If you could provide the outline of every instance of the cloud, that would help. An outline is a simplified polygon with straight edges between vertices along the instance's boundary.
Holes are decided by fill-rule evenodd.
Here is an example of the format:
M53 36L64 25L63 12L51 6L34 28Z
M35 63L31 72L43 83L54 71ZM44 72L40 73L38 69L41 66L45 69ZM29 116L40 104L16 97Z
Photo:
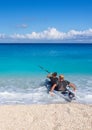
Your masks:
M5 39L6 37L6 35L4 34L0 34L0 39Z
M29 26L26 24L22 24L20 25L16 25L17 28L27 28Z
M46 42L51 41L63 42L64 41L69 42L67 41L72 42L92 42L92 29L84 30L83 31L71 30L67 32L61 32L59 31L55 28L48 28L48 29L41 32L34 32L26 34L19 34L17 33L6 36L4 34L0 34L0 39L3 38L7 37L8 39L19 40L19 41L22 40L27 40L32 41L30 40L38 41L45 40Z

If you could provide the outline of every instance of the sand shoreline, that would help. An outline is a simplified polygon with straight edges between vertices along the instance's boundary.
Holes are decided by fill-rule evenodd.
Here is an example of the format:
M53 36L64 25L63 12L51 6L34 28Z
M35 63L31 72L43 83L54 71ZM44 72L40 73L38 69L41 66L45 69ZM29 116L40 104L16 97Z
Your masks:
M92 105L79 104L75 103L69 103L65 104L55 104L37 105L1 105L0 108L0 130L92 130Z

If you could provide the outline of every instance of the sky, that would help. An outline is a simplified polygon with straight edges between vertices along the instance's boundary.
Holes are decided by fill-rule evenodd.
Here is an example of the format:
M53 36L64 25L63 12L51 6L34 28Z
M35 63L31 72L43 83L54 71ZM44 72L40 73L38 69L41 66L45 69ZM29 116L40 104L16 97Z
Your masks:
M36 43L40 42L41 43L45 42L47 43L51 42L51 43L55 42L60 43L92 43L92 0L0 0L0 43L25 43L23 42L30 43Z

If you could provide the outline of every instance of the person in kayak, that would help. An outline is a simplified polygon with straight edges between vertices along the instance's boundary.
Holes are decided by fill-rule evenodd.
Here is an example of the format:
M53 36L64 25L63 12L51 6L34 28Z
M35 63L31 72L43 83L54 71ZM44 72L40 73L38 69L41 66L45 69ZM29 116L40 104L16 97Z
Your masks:
M50 89L49 93L53 96L54 92L53 94L53 90L60 91L61 91L62 94L64 94L68 93L70 95L68 95L71 100L74 96L75 98L75 94L71 92L71 91L67 89L67 86L70 87L75 91L76 91L76 86L72 83L68 82L70 81L64 80L64 76L62 75L60 75L58 81L52 85L51 89Z
M53 85L57 83L58 79L57 74L57 72L54 72L54 73L47 75L47 79L48 78L51 80L47 83L51 86L51 89Z

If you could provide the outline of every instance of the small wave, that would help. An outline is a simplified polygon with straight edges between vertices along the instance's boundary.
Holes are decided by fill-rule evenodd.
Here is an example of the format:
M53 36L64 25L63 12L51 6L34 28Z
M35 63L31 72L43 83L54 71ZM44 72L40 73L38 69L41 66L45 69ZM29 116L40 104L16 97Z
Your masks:
M20 77L22 78L1 78L0 81L0 104L38 104L55 103L63 103L66 101L58 95L56 95L52 97L47 93L47 90L44 84L45 80L46 79L41 77L33 78L26 78ZM92 82L92 78L91 76L73 75L65 75L66 79L70 81L75 84L76 84L77 88L76 97L77 95L77 102L85 103L90 104L92 103L92 86L91 88Z

